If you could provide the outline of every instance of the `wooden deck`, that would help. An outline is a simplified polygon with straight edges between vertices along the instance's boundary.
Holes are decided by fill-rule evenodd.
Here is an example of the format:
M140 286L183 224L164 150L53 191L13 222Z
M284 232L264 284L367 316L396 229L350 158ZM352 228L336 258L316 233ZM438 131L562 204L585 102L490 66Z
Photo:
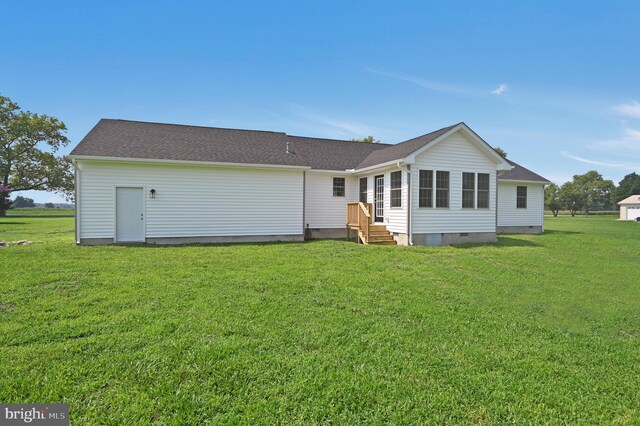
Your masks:
M390 232L387 229L385 225L372 223L372 203L367 203L358 202L356 203L347 203L347 221L346 226L347 240L349 240L351 230L357 231L356 242L364 244L391 245L398 245Z

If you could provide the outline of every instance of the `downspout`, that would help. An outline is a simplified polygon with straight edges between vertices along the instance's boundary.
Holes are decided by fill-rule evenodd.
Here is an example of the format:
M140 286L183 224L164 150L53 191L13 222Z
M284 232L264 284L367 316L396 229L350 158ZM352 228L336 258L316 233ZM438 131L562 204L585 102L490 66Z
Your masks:
M412 238L412 213L411 215L412 209L412 199L411 194L412 196L411 183L411 166L407 164L407 189L408 193L407 198L407 225L408 245L411 246L413 245Z
M302 184L303 188L302 211L302 230L303 240L306 240L307 235L306 234L305 220L306 220L305 214L306 212L306 171L303 171L303 180Z
M412 241L411 218L411 176L410 165L406 164L404 168L406 172L407 176L407 231L406 229L407 236L407 240L409 246L413 245ZM404 170L399 161L396 165L399 168L397 169Z
M496 234L498 234L498 208L499 186L498 188L499 182L498 180L499 176L504 172L502 171L497 171L496 174L496 189L495 193L496 198L495 211L495 224Z
M75 204L74 202L75 218L75 233L76 245L80 244L80 231L79 226L80 222L79 207L79 196L78 198L79 190L79 168L76 160L73 158L72 163L74 166L74 198Z
M544 184L546 185L542 185L542 222L539 223L542 223L542 227L540 228L544 234L544 197L545 187L548 185Z

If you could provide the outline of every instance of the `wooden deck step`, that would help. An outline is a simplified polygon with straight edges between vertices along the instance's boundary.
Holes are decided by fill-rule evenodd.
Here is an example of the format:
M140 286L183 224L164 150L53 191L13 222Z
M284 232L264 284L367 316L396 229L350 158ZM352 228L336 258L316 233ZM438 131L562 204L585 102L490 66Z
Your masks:
M393 240L389 241L371 241L367 244L372 245L397 245L397 241Z
M384 224L370 224L369 227L368 238L366 233L362 232L360 226L356 223L347 223L347 230L355 230L358 236L356 239L364 244L381 245L398 245L391 233Z
M397 245L397 243L393 237L392 233L388 231L385 225L371 225L369 232L369 240L365 242L365 244L378 245Z
M376 241L387 241L394 240L393 236L389 234L385 235L379 235L373 236L375 235L370 235L369 240L369 242Z

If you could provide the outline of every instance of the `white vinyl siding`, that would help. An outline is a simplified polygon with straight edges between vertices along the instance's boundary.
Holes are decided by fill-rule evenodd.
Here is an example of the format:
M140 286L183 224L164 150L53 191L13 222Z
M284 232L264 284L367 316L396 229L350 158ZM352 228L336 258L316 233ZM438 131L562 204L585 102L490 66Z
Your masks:
M220 236L287 235L299 235L303 233L303 172L299 170L261 169L188 165L136 164L79 160L78 165L80 175L79 200L80 238L114 238L116 186L129 186L142 187L145 200L145 238ZM155 198L149 199L149 192L152 188L156 190Z
M456 132L429 149L416 156L416 163L412 165L412 233L416 234L425 233L487 232L496 232L496 164L473 142L459 132ZM449 171L449 208L437 208L419 207L419 170ZM489 174L489 208L462 208L462 172L481 173Z
M306 171L305 186L306 186L305 199L305 223L311 228L344 228L346 224L347 203L352 202L357 202L359 197L359 184L357 178L345 174L340 176L335 173L320 172ZM344 177L345 179L345 196L333 196L333 177Z
M402 170L401 193L401 207L391 207L391 199L390 195L391 187L391 173L399 170L395 168L384 173L385 179L385 199L384 203L385 215L385 223L389 232L407 234L407 198L408 194L407 187L407 174L405 170Z
M498 184L498 226L543 226L543 221L544 185L540 184L500 181ZM527 208L521 208L517 207L517 186L527 186Z

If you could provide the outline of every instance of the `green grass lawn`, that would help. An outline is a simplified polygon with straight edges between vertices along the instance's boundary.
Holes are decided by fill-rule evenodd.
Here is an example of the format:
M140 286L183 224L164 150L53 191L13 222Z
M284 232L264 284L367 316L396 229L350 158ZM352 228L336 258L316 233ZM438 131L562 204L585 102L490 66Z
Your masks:
M439 248L373 247L329 240L286 244L76 247L73 240L73 218L0 218L0 241L32 240L34 245L0 248L0 401L7 403L70 403L72 424L162 424L385 423L529 423L638 424L640 420L640 225L607 217L546 218L547 233L533 236L502 236L497 244Z

